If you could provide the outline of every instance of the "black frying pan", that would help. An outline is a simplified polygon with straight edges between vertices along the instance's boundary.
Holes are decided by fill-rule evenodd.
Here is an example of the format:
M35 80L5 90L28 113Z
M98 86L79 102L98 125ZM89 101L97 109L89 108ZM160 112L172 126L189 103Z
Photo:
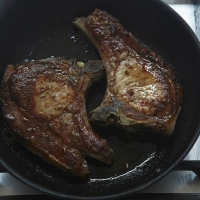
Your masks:
M126 133L111 126L104 128L93 125L94 129L103 137L107 139L109 144L115 150L115 160L113 164L108 166L91 159L87 159L91 172L90 176L84 180L71 176L48 164L12 139L1 117L0 131L0 163L14 176L26 184L43 192L60 197L77 198L94 198L98 199L118 197L138 191L160 179L184 158L196 140L199 134L200 122L200 46L194 34L185 22L166 4L158 0L117 0L101 0L97 1L91 0L31 0L27 1L21 0L0 0L0 78L2 78L6 65L24 62L25 60L40 59L52 56L64 57L68 59L75 57L82 62L91 59L100 59L98 54L78 30L72 27L72 20L79 16L87 16L96 8L104 10L118 18L125 28L130 31L144 43L166 59L169 64L173 67L183 88L183 100L182 109L173 135L169 137L148 133ZM91 109L99 103L98 98L103 96L105 88L105 77L93 85L87 94L87 108Z

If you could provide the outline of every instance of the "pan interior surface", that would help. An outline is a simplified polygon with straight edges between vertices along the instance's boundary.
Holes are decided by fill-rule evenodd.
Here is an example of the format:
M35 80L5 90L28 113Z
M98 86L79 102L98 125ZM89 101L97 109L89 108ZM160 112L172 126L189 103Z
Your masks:
M174 11L161 1L157 0L148 1L144 0L95 1L89 0L82 1L78 0L71 0L67 1L61 0L32 0L28 1L18 0L13 3L2 3L0 10L4 9L0 16L0 79L1 81L7 64L15 64L50 57L63 57L67 59L76 58L81 61L100 59L99 54L77 29L72 26L72 22L76 17L87 16L97 8L106 11L118 19L124 27L168 62L177 74L178 80L181 84L183 89L183 99L182 108L173 135L169 137L146 132L128 133L112 126L102 127L92 124L95 131L102 137L107 139L108 143L115 153L115 162L111 165L106 165L92 159L87 158L91 173L88 178L83 180L67 174L45 162L40 158L27 150L12 138L1 115L0 153L0 162L12 175L28 185L51 195L66 198L108 198L125 195L139 190L153 183L168 173L178 162L184 158L196 140L199 134L200 116L199 104L200 100L200 83L198 79L200 75L200 46L194 34L188 26ZM86 105L89 111L100 103L106 88L105 76L99 81L93 84L88 92Z

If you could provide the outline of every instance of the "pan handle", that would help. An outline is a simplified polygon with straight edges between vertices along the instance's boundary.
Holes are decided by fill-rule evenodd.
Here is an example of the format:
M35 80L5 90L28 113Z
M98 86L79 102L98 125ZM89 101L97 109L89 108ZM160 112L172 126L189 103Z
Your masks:
M189 160L185 161L185 160L181 162L173 169L176 171L193 171L196 175L200 176L200 162L199 160L193 161L195 160L191 161L187 161Z

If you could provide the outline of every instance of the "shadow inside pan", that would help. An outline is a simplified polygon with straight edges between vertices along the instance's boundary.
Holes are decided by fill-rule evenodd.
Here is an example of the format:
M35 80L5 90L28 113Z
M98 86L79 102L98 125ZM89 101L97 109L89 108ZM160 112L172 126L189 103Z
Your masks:
M91 173L88 178L83 180L67 174L43 161L42 159L28 151L11 137L9 131L6 127L1 116L0 153L1 162L11 174L30 186L53 195L61 197L85 198L94 197L98 198L111 197L137 191L151 184L166 174L179 161L183 159L198 137L200 116L199 106L200 98L200 83L196 77L200 77L200 52L199 45L193 33L177 14L172 11L167 5L158 0L147 1L143 0L112 1L72 0L67 1L61 0L32 0L28 1L18 0L16 2L6 6L4 11L0 16L0 78L2 79L6 65L55 56L70 59L75 57L79 61L100 59L99 55L91 44L72 25L72 20L77 17L89 15L95 8L103 9L121 21L124 27L157 53L165 58L175 71L183 88L183 100L181 113L177 121L175 132L170 137L149 133L131 133L125 132L112 126L104 127L92 124L96 132L102 137L106 139L115 152L115 162L111 165L106 165L87 157ZM105 77L93 85L88 92L87 101L87 109L97 106L104 93L106 84Z

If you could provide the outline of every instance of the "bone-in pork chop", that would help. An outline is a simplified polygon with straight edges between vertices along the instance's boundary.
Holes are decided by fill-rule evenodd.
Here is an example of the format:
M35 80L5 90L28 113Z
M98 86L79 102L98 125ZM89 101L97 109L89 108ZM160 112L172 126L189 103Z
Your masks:
M105 12L97 9L87 18L81 17L74 20L74 24L85 33L88 39L93 42L100 54L105 65L107 78L107 89L103 101L100 106L93 111L91 118L90 120L99 121L105 124L109 124L113 123L130 131L149 130L153 132L157 132L169 135L173 132L178 114L179 114L181 101L182 97L181 86L176 80L175 74L172 70L161 57L157 55L139 42L131 33L125 30L118 20Z
M73 59L69 61L59 58L51 58L22 64L15 66L11 65L7 67L2 83L1 92L1 96L2 110L8 125L12 130L15 137L29 149L42 157L49 162L67 171L82 177L85 177L89 172L87 163L83 157L90 156L106 163L111 163L113 159L113 152L105 140L100 138L93 130L89 124L87 119L85 105L85 93L88 86L102 75L103 67L102 61L90 61L85 64L81 62L77 62Z

